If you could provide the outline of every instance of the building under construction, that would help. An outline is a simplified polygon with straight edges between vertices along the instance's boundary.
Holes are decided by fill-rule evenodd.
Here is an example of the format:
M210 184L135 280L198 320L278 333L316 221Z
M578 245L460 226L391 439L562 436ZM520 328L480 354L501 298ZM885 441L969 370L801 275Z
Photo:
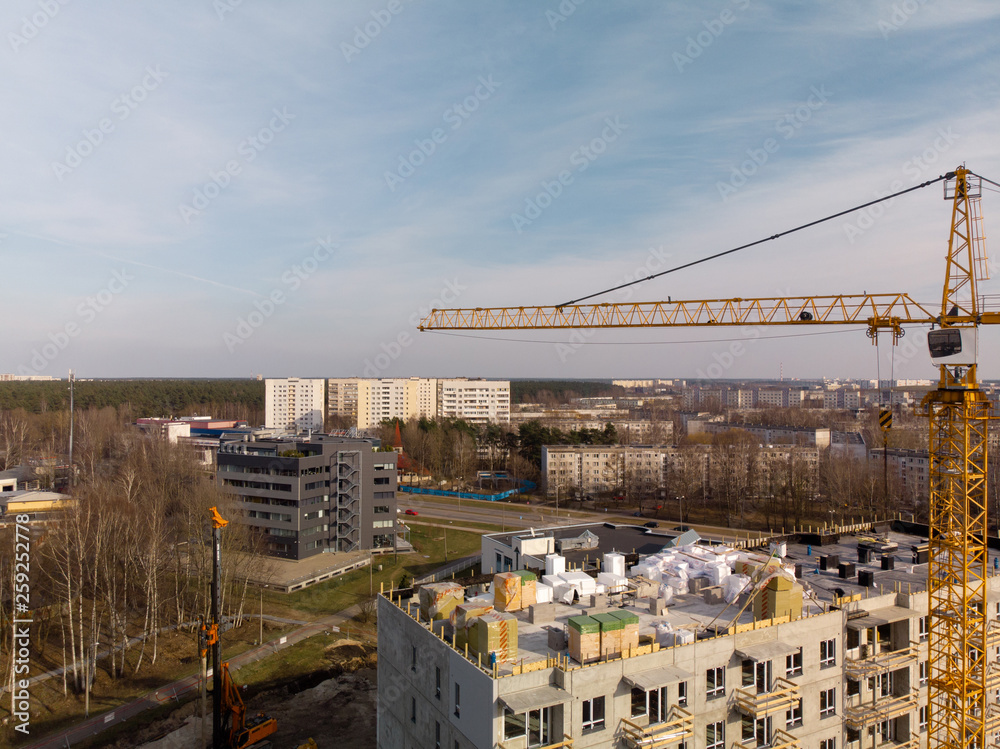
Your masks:
M437 584L422 589L386 592L379 600L378 747L504 747L616 747L861 749L880 746L927 747L928 715L927 527L898 522L877 529L854 527L759 540L723 545L670 531L599 524L484 536L483 574L473 585ZM987 579L990 659L1000 655L1000 576ZM998 551L990 548L989 570L996 571ZM992 744L1000 725L987 716Z

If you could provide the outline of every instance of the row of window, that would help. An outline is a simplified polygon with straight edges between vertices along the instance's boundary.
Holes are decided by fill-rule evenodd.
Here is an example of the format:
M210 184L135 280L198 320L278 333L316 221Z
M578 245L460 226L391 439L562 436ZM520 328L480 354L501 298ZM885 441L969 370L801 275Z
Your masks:
M239 488L248 488L273 491L291 492L291 485L287 484L276 484L267 482L247 481L235 479L223 479L223 486L229 486Z

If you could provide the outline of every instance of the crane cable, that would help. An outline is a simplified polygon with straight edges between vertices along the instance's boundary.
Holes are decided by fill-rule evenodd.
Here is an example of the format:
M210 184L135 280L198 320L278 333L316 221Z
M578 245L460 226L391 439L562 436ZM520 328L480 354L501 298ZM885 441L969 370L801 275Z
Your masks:
M583 301L647 281L746 249L811 227L900 196L950 178L955 176L953 171L936 178L897 192L810 222L782 232L724 251L647 276L627 282L557 305L558 308L576 304Z

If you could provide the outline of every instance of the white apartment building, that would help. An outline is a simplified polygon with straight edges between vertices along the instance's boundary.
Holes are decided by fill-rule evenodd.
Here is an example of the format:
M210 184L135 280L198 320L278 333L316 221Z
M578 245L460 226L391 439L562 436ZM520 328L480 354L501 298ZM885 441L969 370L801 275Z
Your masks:
M307 430L322 431L324 426L325 381L321 379L286 378L286 379L265 379L265 427L270 428L303 431Z
M470 379L463 378L445 379L411 377L407 378L334 378L329 380L329 414L354 417L359 429L375 427L385 419L456 418L479 424L489 422L510 423L510 381Z
M510 423L510 381L456 378L454 379L440 379L437 386L439 415L444 418L462 419L468 422L478 424L493 423Z

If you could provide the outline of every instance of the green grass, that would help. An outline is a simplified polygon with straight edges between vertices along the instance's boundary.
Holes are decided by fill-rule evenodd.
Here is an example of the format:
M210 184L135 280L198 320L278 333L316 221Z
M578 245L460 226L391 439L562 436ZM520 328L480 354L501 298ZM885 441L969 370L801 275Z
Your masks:
M265 601L281 602L290 609L322 616L333 614L361 602L380 591L380 585L398 587L404 575L409 579L425 574L445 564L445 533L447 533L447 562L478 552L481 548L481 534L444 528L439 526L411 526L410 539L418 553L394 555L386 554L374 558L374 569L363 568L290 594L265 592Z

